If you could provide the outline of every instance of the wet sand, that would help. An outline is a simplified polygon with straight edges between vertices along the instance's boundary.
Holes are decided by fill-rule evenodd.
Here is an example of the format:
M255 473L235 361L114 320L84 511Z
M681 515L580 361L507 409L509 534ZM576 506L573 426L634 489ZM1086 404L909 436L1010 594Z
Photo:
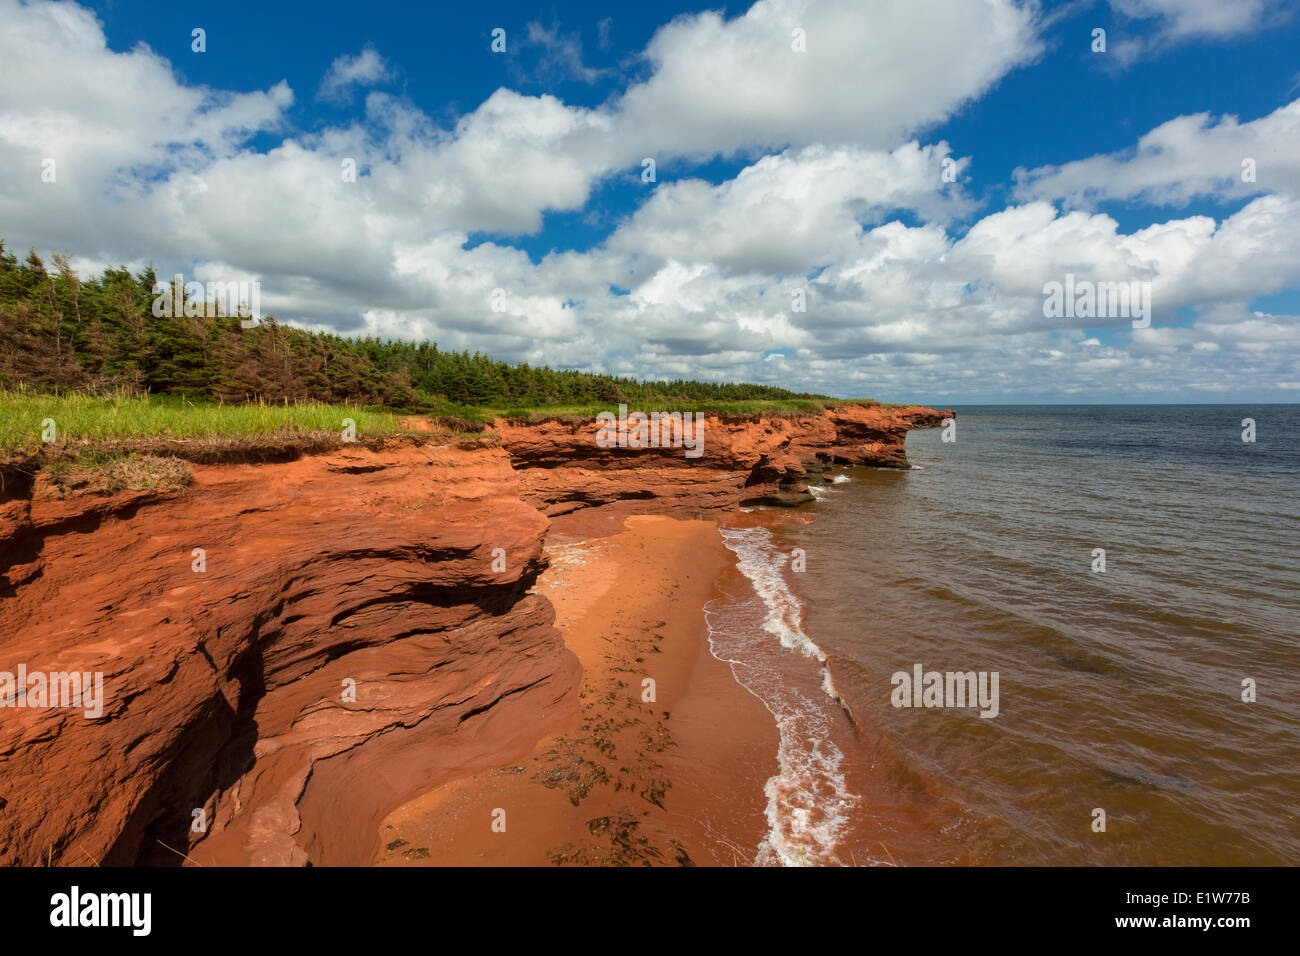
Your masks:
M536 586L555 605L559 630L582 663L578 713L571 725L544 739L519 763L454 780L398 808L381 823L379 865L748 865L766 831L764 783L776 770L777 733L770 714L709 651L704 606L718 596L718 580L738 573L713 521L634 515L616 535L574 540L588 529L557 527L549 552L552 564Z

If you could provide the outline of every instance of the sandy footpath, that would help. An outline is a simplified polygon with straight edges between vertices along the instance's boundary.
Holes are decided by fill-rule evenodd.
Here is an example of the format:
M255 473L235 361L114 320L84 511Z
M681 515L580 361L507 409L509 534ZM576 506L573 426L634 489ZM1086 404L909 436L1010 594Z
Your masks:
M653 516L628 517L620 534L550 546L551 565L536 586L556 607L557 625L582 664L578 714L572 725L543 740L519 763L454 780L398 808L381 823L379 865L744 865L750 863L766 829L764 783L776 770L777 734L770 714L709 651L703 606L717 595L716 583L722 575L738 573L714 522ZM653 680L654 701L647 701L646 678Z

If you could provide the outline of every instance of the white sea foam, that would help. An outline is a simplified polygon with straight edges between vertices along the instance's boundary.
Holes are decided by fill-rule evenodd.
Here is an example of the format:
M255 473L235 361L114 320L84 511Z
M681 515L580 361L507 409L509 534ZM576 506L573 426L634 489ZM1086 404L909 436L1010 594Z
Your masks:
M744 529L722 530L726 546L737 554L739 569L751 582L762 599L767 610L763 626L764 630L777 638L784 647L797 651L820 662L826 659L824 651L803 632L802 625L802 606L789 587L781 571L788 561L790 556L776 550L770 532L763 528Z
M831 484L838 484L847 483L851 481L850 475L836 475L831 478Z
M834 684L829 667L824 666L822 673L822 690L831 698L842 702L842 698Z
M835 850L848 825L848 812L859 800L849 789L842 768L844 756L831 737L834 712L793 685L781 668L781 656L767 640L775 636L782 647L823 663L823 689L836 701L839 696L824 665L826 653L802 631L802 607L782 574L789 557L779 551L767 529L723 529L725 545L737 555L739 567L761 600L762 604L712 605L707 609L711 648L716 657L730 662L738 680L772 712L778 731L778 772L765 783L767 832L759 847L755 862L761 865L811 865L837 863Z
M814 485L810 485L809 490L815 499L821 500L827 497L829 493L827 489Z
M769 829L760 846L756 864L794 866L837 862L834 853L848 825L848 812L858 799L848 788L842 769L843 754L830 738L830 722L816 703L799 694L792 694L773 711L779 731L778 772L766 782L764 790L768 800L765 815Z

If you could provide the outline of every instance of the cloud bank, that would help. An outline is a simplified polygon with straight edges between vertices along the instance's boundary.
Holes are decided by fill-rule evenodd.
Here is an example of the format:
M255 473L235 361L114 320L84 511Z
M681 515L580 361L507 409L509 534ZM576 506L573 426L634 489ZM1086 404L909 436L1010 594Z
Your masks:
M1206 114L1172 117L1120 152L1016 172L1005 207L991 208L962 185L971 163L932 130L1045 50L1037 5L1006 0L916 0L882 3L867 20L852 2L762 0L730 21L713 12L676 18L659 29L640 55L647 74L597 108L500 88L448 129L407 99L373 88L342 122L302 133L290 121L295 95L286 82L244 94L189 85L152 49L111 50L93 13L72 3L0 1L0 232L12 247L71 252L83 268L152 262L164 273L181 266L197 279L260 279L264 311L312 327L438 341L443 347L481 349L503 359L636 375L745 379L838 394L886 398L1123 395L1137 400L1258 390L1286 396L1300 379L1300 326L1295 317L1250 311L1250 300L1300 285L1300 99L1250 123ZM1068 273L1103 281L1150 281L1154 327L1134 330L1127 319L1063 320L1043 316L1043 285ZM633 193L632 206L593 247L531 258L518 240L544 232L548 214L588 212L599 188ZM1228 17L1206 6L1133 0L1115 5L1130 17L1155 17L1170 37L1236 34L1270 14L1262 0ZM337 57L321 80L318 97L344 106L393 72L376 48ZM1126 234L1099 204L1135 200L1165 209L1159 221ZM538 28L534 38L571 69L582 69L580 52L556 27ZM738 159L740 171L720 182L690 176L692 163ZM1226 204L1222 215L1186 214L1187 204L1202 198ZM685 175L642 178L644 158ZM41 181L45 160L55 160L57 180ZM1255 161L1254 180L1242 180L1243 159ZM252 139L269 133L276 145L254 149Z

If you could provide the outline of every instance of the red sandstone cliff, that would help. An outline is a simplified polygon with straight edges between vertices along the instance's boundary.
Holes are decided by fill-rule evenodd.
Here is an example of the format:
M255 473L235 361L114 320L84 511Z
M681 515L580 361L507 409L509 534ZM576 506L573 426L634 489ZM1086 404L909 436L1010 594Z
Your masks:
M894 408L846 404L812 416L706 418L702 456L688 459L680 448L600 448L596 442L597 425L591 421L575 424L556 421L534 424L497 420L494 425L521 476L524 498L552 517L600 506L602 517L686 508L696 512L728 508L741 504L795 504L812 499L805 481L831 463L906 468L905 439L909 428L935 425L955 413L918 407Z
M679 449L602 449L594 441L594 425L494 423L502 447L465 450L411 440L391 440L263 465L195 465L195 482L183 492L64 497L42 479L0 504L0 670L103 672L106 704L98 719L72 709L0 708L0 863L178 863L183 854L203 864L364 864L374 857L377 823L391 808L453 776L511 761L571 712L578 665L554 627L552 606L530 588L541 568L549 515L724 509L746 501L796 502L806 497L805 478L828 462L903 467L906 431L953 413L843 405L805 418L706 420L703 456L688 460ZM203 548L206 570L193 570L196 548Z

